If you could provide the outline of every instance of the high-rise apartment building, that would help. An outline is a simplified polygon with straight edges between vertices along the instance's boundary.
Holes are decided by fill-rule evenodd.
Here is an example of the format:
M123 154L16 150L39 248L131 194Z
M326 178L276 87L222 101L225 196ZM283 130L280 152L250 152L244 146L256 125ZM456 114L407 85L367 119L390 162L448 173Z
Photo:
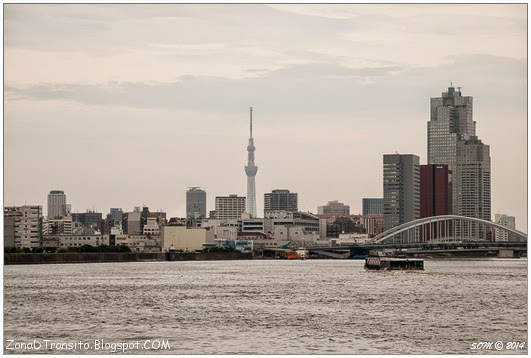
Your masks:
M346 216L350 215L350 208L349 206L339 202L337 200L333 201L329 201L326 205L320 206L318 208L318 214L321 215L344 216L345 214Z
M475 136L471 136L468 140L458 141L457 149L456 176L457 186L458 193L454 196L458 202L456 215L458 215L483 219L489 221L491 220L491 185L490 150L489 146L484 144Z
M216 219L224 220L237 219L241 218L242 213L244 213L246 209L246 197L240 197L235 194L231 194L228 196L217 196L215 199L215 211Z
M264 213L267 213L269 211L276 211L280 210L283 211L294 212L298 211L298 198L297 193L292 193L288 190L280 189L276 189L269 193L264 193Z
M54 219L63 217L67 215L67 211L66 196L63 191L59 190L52 190L48 195L47 217L50 219Z
M198 187L190 187L186 193L186 218L191 219L206 218L206 192Z
M420 218L450 214L452 197L451 192L451 187L452 183L451 174L446 164L429 164L420 166Z
M515 230L516 228L515 222L515 218L516 217L503 214L495 214L495 223L508 228L511 229ZM509 239L509 234L504 230L496 228L495 230L496 240L497 241L508 241Z
M411 154L384 154L383 159L384 226L385 230L389 229L393 227L419 218L420 214L420 180L419 157Z
M42 218L42 207L37 205L26 205L18 207L4 207L4 238L7 244L12 245L17 248L33 248L41 246ZM8 225L7 230L6 229L6 224Z
M362 214L365 215L383 215L383 198L363 198L362 201Z

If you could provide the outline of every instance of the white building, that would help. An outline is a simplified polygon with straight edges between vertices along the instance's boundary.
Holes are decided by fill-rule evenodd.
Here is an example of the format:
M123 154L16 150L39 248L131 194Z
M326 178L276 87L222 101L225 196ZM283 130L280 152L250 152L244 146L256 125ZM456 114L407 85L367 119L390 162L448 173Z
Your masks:
M33 248L41 246L42 207L35 205L26 205L18 207L4 207L4 220L8 217L8 222L10 226L6 227L6 222L4 224L5 236L8 231L11 235L10 240L15 248Z
M156 217L148 217L146 223L143 228L143 234L145 235L158 236L160 235L160 228Z
M515 230L516 228L515 222L515 218L516 217L503 214L495 214L495 223L508 228L511 229ZM509 237L508 233L504 230L496 228L495 233L496 241L508 241Z
M350 215L350 208L349 206L339 202L336 200L332 201L329 201L326 205L320 206L318 208L318 215L333 215L335 216Z
M58 247L62 248L77 247L85 246L86 245L96 247L103 245L104 241L103 235L58 235Z

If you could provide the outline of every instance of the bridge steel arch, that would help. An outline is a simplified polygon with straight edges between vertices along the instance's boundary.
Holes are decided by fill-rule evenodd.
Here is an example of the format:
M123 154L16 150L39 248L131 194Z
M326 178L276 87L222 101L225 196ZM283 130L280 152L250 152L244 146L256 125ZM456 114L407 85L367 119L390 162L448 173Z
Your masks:
M527 234L520 231L508 228L490 221L476 218L454 215L442 215L418 219L399 225L387 230L371 239L371 244L397 243L396 241L403 243L451 242L464 241L495 241L495 230L498 229L504 231L509 236L519 242L527 242Z

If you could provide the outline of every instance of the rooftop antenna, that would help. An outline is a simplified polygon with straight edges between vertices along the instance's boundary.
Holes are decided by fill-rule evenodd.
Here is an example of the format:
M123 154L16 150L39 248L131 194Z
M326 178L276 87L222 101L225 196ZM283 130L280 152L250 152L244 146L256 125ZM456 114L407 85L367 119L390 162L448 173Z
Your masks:
M252 140L252 116L253 108L251 105L250 110L250 137Z

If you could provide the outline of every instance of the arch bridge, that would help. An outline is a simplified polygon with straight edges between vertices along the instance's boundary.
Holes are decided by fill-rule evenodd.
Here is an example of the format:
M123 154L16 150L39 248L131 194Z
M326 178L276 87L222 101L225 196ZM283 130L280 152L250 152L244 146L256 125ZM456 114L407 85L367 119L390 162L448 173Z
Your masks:
M370 244L392 244L405 245L431 243L430 244L440 243L479 242L523 242L527 243L527 234L520 231L508 228L492 222L480 219L455 215L443 215L418 219L394 227L372 238Z

